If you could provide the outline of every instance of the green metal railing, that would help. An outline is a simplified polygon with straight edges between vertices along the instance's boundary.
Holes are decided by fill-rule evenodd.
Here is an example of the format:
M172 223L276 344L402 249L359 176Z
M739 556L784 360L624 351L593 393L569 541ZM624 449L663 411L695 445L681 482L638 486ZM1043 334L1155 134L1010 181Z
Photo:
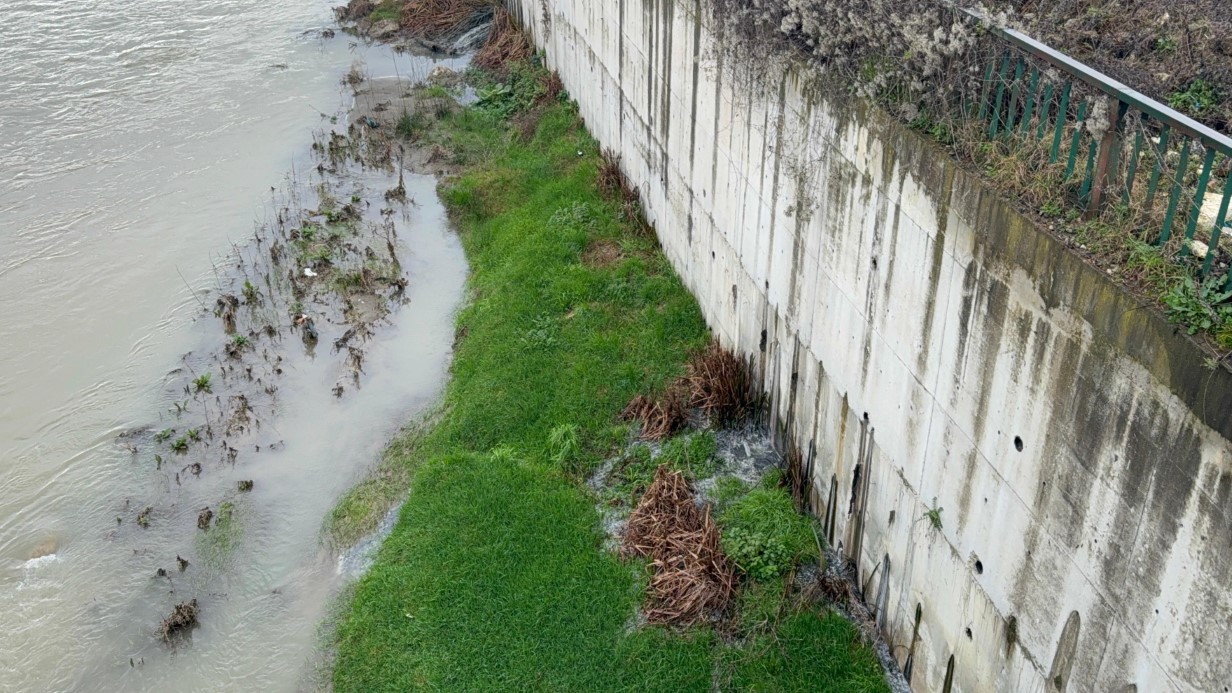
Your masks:
M1132 206L1156 228L1146 229L1148 237L1161 246L1178 234L1183 234L1180 253L1185 258L1196 250L1195 239L1207 245L1200 271L1205 278L1212 270L1222 236L1232 234L1228 211L1232 197L1232 175L1225 171L1232 159L1232 139L1017 31L1000 27L976 11L960 10L980 23L998 42L983 75L978 102L967 102L967 112L987 124L989 138L1033 137L1045 145L1050 165L1064 163L1064 181L1076 185L1077 201L1087 216L1096 216L1112 205ZM1223 194L1210 228L1199 228L1204 207L1211 194ZM1092 128L1092 118L1098 113L1100 123Z

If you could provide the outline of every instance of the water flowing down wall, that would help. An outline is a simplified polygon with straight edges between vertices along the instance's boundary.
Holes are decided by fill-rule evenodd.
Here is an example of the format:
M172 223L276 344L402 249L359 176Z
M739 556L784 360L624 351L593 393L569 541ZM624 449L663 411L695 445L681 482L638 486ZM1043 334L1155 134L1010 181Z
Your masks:
M717 42L701 0L509 0L571 92L596 139L622 156L622 166L640 192L665 249L724 343L758 359L782 442L799 446L811 476L811 504L832 544L856 563L865 595L915 690L1229 691L1232 672L1223 650L1232 637L1232 382L1226 369L1206 367L1200 351L1169 325L1016 211L932 144L841 91L825 88L806 68L751 64Z

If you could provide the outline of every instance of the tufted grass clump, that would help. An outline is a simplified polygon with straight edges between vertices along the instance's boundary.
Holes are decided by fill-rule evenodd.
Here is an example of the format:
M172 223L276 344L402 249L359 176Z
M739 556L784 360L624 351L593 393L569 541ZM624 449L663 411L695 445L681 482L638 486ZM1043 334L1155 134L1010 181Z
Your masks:
M727 506L720 516L724 550L742 571L755 581L767 581L783 575L801 562L817 558L817 544L811 520L797 512L790 495L771 478Z

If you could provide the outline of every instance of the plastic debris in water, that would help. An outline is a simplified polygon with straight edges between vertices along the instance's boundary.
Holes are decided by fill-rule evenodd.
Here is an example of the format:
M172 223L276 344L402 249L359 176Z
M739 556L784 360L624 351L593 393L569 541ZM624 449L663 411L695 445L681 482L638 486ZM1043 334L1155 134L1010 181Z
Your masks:
M319 275L310 268L305 268L303 273L305 277L315 277Z
M304 329L304 339L308 341L314 341L318 339L318 332L315 326L313 319L306 314L301 314L295 318L294 323Z

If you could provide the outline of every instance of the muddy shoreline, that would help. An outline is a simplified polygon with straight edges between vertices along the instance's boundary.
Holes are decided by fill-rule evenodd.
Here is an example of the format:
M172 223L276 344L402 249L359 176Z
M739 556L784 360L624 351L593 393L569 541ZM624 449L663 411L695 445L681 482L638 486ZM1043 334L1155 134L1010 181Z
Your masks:
M224 594L202 590L232 570L250 519L259 513L261 484L242 470L261 466L263 457L284 451L288 443L277 422L294 403L284 400L285 379L309 364L333 374L306 396L342 402L359 395L366 383L369 345L390 331L408 300L411 277L402 265L414 251L399 235L399 228L411 222L421 204L407 188L407 177L444 173L449 165L438 160L441 155L398 136L398 120L426 108L445 109L445 99L426 99L414 93L410 79L369 77L357 65L342 79L351 89L352 105L344 114L325 119L313 136L310 166L289 177L281 189L271 189L266 216L243 243L233 243L226 258L215 263L216 288L198 296L199 311L194 329L212 335L202 347L186 354L164 380L162 399L169 404L161 420L123 432L115 440L140 466L147 466L163 491L128 498L103 538L112 543L141 544L146 534L179 534L178 547L165 549L150 580L164 585L157 609L164 618L147 626L152 640L173 648L191 646L192 633ZM202 506L184 507L185 490L215 476L235 478ZM56 543L48 539L33 549L32 558L55 555ZM439 67L436 79L456 84L455 73ZM143 666L144 657L135 657L130 666Z

